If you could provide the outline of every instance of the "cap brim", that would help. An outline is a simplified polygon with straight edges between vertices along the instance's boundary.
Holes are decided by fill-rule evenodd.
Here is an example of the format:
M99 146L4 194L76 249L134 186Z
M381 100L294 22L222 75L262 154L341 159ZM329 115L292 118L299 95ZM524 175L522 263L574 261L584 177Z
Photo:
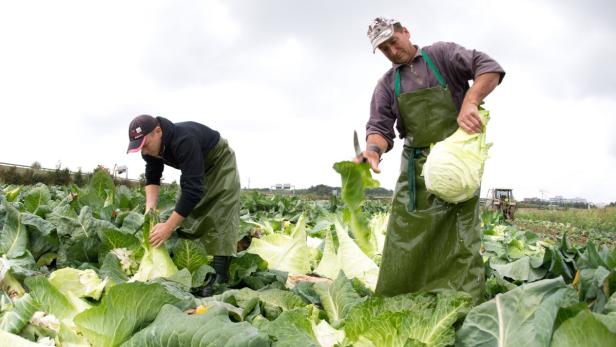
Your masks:
M141 151L142 148L145 142L145 136L142 138L130 141L129 144L127 151L127 153L132 153Z

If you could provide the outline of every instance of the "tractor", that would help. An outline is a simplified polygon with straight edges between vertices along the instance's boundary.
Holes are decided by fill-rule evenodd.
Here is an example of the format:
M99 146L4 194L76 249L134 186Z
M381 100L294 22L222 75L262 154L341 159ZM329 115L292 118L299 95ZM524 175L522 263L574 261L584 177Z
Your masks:
M504 220L514 220L514 216L516 209L516 202L513 196L512 189L504 188L492 188L494 189L489 189L487 199L486 197L485 204L486 208L489 208L497 211L501 211L503 216Z

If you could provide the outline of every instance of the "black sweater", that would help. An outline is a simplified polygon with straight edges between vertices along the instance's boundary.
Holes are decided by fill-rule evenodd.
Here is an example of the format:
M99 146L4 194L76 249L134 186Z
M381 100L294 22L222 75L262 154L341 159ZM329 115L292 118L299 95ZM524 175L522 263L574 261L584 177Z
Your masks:
M204 160L205 155L218 143L220 136L218 132L204 125L194 122L185 122L173 123L162 117L157 117L162 130L161 158L146 155L142 156L146 163L145 171L146 185L159 185L165 164L177 169L181 170L180 184L181 188L181 195L174 210L183 217L187 217L204 195L203 182L206 164Z

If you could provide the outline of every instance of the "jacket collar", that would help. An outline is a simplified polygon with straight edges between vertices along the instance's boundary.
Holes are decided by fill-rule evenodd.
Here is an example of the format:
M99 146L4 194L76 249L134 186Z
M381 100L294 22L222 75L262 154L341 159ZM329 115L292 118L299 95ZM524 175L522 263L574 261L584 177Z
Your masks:
M173 138L175 130L175 126L172 122L167 119L163 117L156 117L161 127L163 135L162 136L162 141L159 156L164 157L165 150L170 144Z

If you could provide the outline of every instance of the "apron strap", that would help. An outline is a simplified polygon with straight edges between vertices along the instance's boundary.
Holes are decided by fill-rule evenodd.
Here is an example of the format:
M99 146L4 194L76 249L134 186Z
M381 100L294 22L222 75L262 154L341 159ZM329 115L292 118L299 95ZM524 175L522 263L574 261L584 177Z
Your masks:
M411 211L416 211L416 190L415 167L415 159L419 157L422 152L422 148L412 148L410 154L409 161L408 159L407 175L409 195L408 210ZM431 71L433 72L442 88L447 89L447 85L445 80L426 52L420 49L420 53L426 62ZM400 67L395 72L395 84L394 86L396 98L400 96L401 90L401 84Z
M434 64L426 52L422 50L419 51L430 69L435 75L438 81L441 86L442 87L446 89L447 87L446 81L440 73L438 69Z
M431 71L433 72L437 79L441 87L446 89L447 85L445 80L438 69L434 64L431 59L425 51L421 50L419 51L426 62ZM400 68L397 68L395 74L395 93L396 99L400 95L401 91L401 85Z
M400 68L398 68L397 70L396 68L395 79L395 93L396 99L400 94L401 85L400 72Z
M415 159L419 157L422 152L422 148L412 148L410 154L408 162L407 175L409 195L409 199L408 208L409 211L416 211L416 191L415 168Z

